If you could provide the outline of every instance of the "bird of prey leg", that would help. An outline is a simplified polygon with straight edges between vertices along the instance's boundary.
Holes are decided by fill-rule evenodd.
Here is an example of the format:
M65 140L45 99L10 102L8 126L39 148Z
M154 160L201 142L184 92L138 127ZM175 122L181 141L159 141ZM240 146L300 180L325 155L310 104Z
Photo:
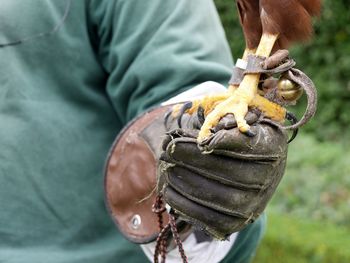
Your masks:
M278 50L287 48L291 43L295 42L308 40L312 34L312 16L316 16L320 13L321 5L321 0L236 0L241 25L243 29L246 45L242 60L247 62L251 55L267 58L273 53ZM227 92L212 96L208 96L203 99L191 102L192 107L176 106L173 111L173 115L185 113L193 114L200 107L204 109L205 120L199 133L198 142L200 144L204 142L211 136L213 128L218 124L221 118L228 114L234 114L239 130L249 136L255 136L244 118L250 108L255 108L261 111L265 117L277 122L283 123L288 115L286 109L279 104L269 100L263 96L263 91L258 89L259 84L262 80L262 74L258 73L246 73L239 85L230 85ZM284 80L281 78L278 84L277 92L281 97L287 101L296 101L301 95L301 90L289 80Z
M248 111L248 107L256 106L260 110L261 101L264 98L258 96L258 86L260 79L260 74L247 74L237 89L233 91L232 95L224 101L217 105L212 112L209 113L200 131L198 138L199 142L205 141L211 134L211 128L217 125L221 118L230 113L234 115L239 129L241 132L245 133L249 136L254 136L254 133L250 131L250 126L246 123L245 117ZM269 56L278 37L278 35L268 34L263 34L260 43L256 52L256 55L264 57L268 57ZM283 108L277 105L271 104L272 107L278 109L278 113L268 117L272 118L276 121L283 121L285 116L286 112Z
M240 16L247 45L245 54L253 53L256 48L255 55L268 58L275 47L279 48L288 46L292 42L308 40L312 33L312 29L311 16L319 14L321 6L320 0L237 0L237 5ZM267 102L265 98L259 97L258 90L258 86L260 79L260 74L246 74L238 88L233 87L229 88L232 94L225 100L218 104L207 116L198 136L198 142L201 143L210 137L212 128L217 125L221 118L230 113L234 115L238 126L239 130L249 136L254 136L247 123L245 117L250 107L254 107L261 110L266 117L278 122L284 122L287 112L284 108L276 104ZM262 34L258 45L256 47L258 34Z

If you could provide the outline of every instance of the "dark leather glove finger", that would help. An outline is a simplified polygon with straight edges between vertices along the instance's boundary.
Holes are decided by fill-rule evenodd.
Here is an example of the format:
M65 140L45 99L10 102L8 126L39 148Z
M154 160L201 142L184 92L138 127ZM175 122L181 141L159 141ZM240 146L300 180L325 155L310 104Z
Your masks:
M245 227L248 224L254 222L253 218L247 220L242 218L232 216L218 212L214 210L198 204L186 198L171 188L169 187L164 190L163 195L166 201L175 211L179 215L181 220L183 220L204 231L210 235L220 240L224 240L228 238L230 234Z
M165 152L170 142L178 138L184 138L191 139L188 141L192 142L196 141L196 139L198 136L198 130L184 129L178 129L178 128L168 132L167 132L163 140L162 145L162 150Z
M158 168L158 191L162 193L167 203L179 213L182 219L202 228L216 238L223 239L234 232L241 230L245 225L255 220L263 211L274 192L284 172L286 160L287 144L287 135L281 130L264 123L254 123L250 126L256 134L252 139L239 132L237 128L220 130L213 135L211 139L199 147L196 138L196 132L185 130L174 130L168 134L169 138L163 145L163 149Z
M260 155L256 157L252 154L248 156L254 163L254 168L253 170L249 159L243 160L238 152L235 159L232 153L230 157L213 154L202 154L197 145L195 139L188 138L184 137L173 140L167 145L166 151L162 154L160 159L170 164L186 168L207 178L215 180L225 184L232 185L238 187L248 187L252 189L260 189L262 185L270 175L269 173L263 173L260 171L266 171L270 169L270 158L264 158ZM255 162L258 158L259 162Z
M283 174L285 166L285 159L282 155L281 159L260 161L252 160L245 160L213 154L205 155L201 155L195 143L188 138L177 138L168 145L167 151L162 158L161 166L162 182L158 185L162 185L163 193L170 189L182 198L182 202L178 204L179 198L173 201L173 195L165 197L167 203L174 208L174 205L178 205L177 209L180 211L185 220L197 222L197 225L205 226L206 231L218 238L222 239L227 235L241 229L235 227L243 227L242 222L250 222L258 217L262 213L275 190ZM220 221L220 226L207 220L208 214L202 214L206 210L211 211L215 211L215 216L221 214L221 220L224 220L231 216L230 220L240 221L234 226L231 222L226 222L223 227L224 221ZM227 232L222 232L224 228Z
M256 188L252 188L247 185L240 185L240 187L234 187L230 185L226 185L214 180L209 179L187 169L181 167L176 166L168 168L167 172L166 181L169 186L185 197L199 204L223 213L246 219L250 217L252 209L257 205L257 203L261 204L260 193L263 189L263 186ZM262 211L265 207L260 206ZM269 180L271 184L274 180ZM269 183L265 184L268 188Z

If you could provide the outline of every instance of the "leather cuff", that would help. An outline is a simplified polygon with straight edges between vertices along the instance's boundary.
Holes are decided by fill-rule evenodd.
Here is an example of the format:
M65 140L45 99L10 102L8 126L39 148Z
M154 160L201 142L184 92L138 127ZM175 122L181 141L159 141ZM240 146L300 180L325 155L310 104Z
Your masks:
M248 58L248 62L247 67L244 73L245 74L262 74L262 73L271 75L276 74L283 73L289 70L295 66L296 64L294 60L292 59L285 59L280 65L276 65L276 67L270 68L264 68L264 61L267 59L264 57L253 55L249 55Z
M113 220L122 234L129 240L135 243L143 244L151 242L155 240L159 232L158 219L156 214L152 212L152 205L154 204L156 196L156 185L157 155L161 148L162 136L164 136L166 131L163 123L165 114L169 108L167 107L160 107L152 110L138 117L122 130L112 146L107 159L105 167L105 202ZM168 218L167 213L163 213L163 222L167 222Z
M232 72L231 77L229 81L229 83L230 85L239 86L242 81L244 77L244 73L245 69L240 68L236 66L234 66Z

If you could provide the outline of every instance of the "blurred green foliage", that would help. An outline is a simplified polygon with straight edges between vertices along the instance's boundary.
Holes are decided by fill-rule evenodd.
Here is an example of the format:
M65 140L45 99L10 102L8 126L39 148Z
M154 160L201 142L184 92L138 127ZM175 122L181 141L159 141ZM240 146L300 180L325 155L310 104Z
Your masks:
M298 262L302 263L325 262L350 262L350 251L348 247L350 243L350 176L350 167L349 163L350 153L343 144L330 142L320 142L311 135L304 134L296 139L290 146L286 173L271 202L268 207L268 224L267 231L254 262L259 263L291 263Z
M316 263L320 262L329 263L339 263L350 262L349 238L350 234L350 230L345 228L330 224L303 220L293 215L283 215L269 212L268 221L268 230L256 256L254 263Z
M318 140L326 140L339 141L344 137L350 140L350 132L347 128L350 121L350 27L349 0L323 0L323 9L321 17L315 20L315 35L312 41L308 43L292 47L291 50L292 57L297 61L297 66L311 77L316 84L319 94L319 103L317 115L313 121L308 124L304 130L311 132L315 135ZM243 34L239 23L234 0L215 0L220 15L225 28L226 33L234 58L240 58L244 49L244 43ZM306 104L301 103L294 111L301 114Z
M309 220L326 221L330 222L350 228L350 166L349 162L350 158L350 153L345 145L331 142L319 142L312 135L299 136L290 146L286 173L271 202L271 210L286 214L292 214L299 217L305 217Z

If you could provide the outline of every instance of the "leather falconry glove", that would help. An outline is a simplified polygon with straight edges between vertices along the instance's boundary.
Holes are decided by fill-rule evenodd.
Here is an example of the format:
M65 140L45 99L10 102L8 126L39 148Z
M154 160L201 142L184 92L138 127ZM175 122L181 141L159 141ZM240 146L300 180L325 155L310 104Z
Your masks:
M186 221L218 239L225 239L231 234L240 230L253 221L261 214L276 188L284 172L287 152L287 137L284 131L272 125L263 123L257 114L249 113L247 119L256 135L253 139L239 132L232 116L227 116L220 122L214 135L206 144L198 148L196 138L202 122L201 114L183 115L180 121L167 113L172 108L168 106L154 109L136 118L120 133L112 147L106 164L105 177L106 202L113 219L122 234L132 242L143 243L154 241L159 233L159 221L156 214L151 211L158 192L162 194L164 199L180 217L178 221ZM168 215L164 210L162 222L168 222ZM158 169L158 178L155 176Z
M170 205L180 219L185 221L218 239L223 240L227 238L233 233L241 230L260 216L274 192L284 173L287 155L287 136L286 132L263 121L258 115L250 111L246 118L256 136L251 138L241 133L237 127L233 115L228 115L221 120L213 136L204 144L198 147L196 139L200 128L198 117L185 114L181 119L181 128L176 128L175 120L167 120L167 130L171 130L164 139L158 169L158 191L163 197L166 203Z

